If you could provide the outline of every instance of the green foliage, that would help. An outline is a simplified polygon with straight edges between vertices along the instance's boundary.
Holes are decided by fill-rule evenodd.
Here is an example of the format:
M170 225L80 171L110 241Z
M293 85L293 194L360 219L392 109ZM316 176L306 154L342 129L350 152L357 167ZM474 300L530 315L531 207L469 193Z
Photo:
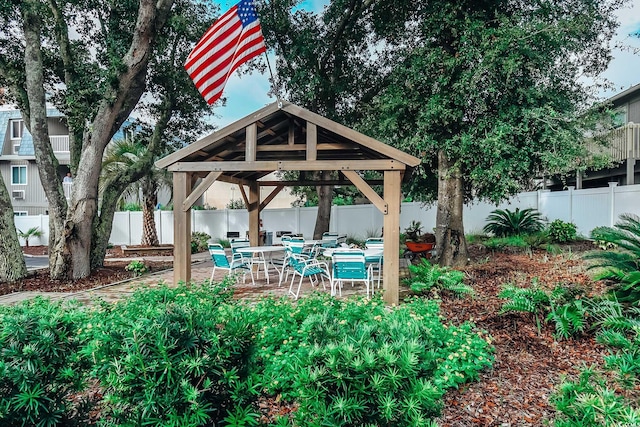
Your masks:
M422 225L420 221L412 220L409 226L404 230L404 234L406 235L409 240L417 241L421 235L423 229Z
M595 279L604 279L610 281L611 288L618 300L628 303L634 303L640 300L640 218L630 214L624 214L620 216L620 221L613 227L599 227L591 231L591 235L594 240L603 242L607 245L615 245L616 250L597 251L585 255L585 259L595 261L590 267L600 269Z
M128 202L124 204L123 203L121 210L124 211L142 211L142 207L140 203L132 202Z
M571 242L576 240L577 236L577 229L575 224L562 221L562 220L557 219L549 224L548 229L548 235L552 242L559 243L566 243Z
M266 392L297 401L300 405L295 417L297 425L313 426L412 425L429 425L429 419L439 413L443 391L477 377L478 371L491 365L490 347L469 324L446 326L441 323L437 302L417 298L389 311L380 299L367 300L363 298L338 300L325 294L317 294L294 303L288 299L267 299L246 306L252 313L257 332L253 363L262 374L262 383Z
M510 236L508 237L494 237L486 239L483 244L488 250L493 251L503 251L513 249L530 249L530 245L523 236Z
M131 297L116 305L104 304L92 312L90 342L82 353L96 362L94 372L104 388L104 401L103 416L108 425L186 425L195 426L216 424L224 418L238 413L238 407L245 407L256 392L246 371L246 361L253 331L252 324L243 312L228 304L231 294L226 290L228 282L217 286L201 285L182 285L172 290L166 286L138 291Z
M202 232L192 232L191 239L191 254L203 252L208 250L208 242L212 237L206 233Z
M231 247L229 239L219 238L218 240L217 238L217 243L218 243L224 248L229 248Z
M560 387L551 400L560 413L555 422L556 427L583 426L627 426L640 425L640 407L637 393L640 377L640 308L626 308L614 299L593 300L588 306L596 319L595 325L600 328L597 338L599 342L612 348L602 368L591 367L583 369L576 381L565 381Z
M239 199L232 199L226 204L226 209L230 209L234 210L241 209L246 209L246 206L243 200Z
M132 260L125 268L125 270L128 271L133 272L136 276L140 276L146 272L148 271L148 267L145 265L143 261L139 260Z
M506 300L501 308L500 313L521 312L533 314L539 332L541 328L541 319L554 323L557 338L565 339L583 332L586 328L587 307L583 303L581 299L584 293L583 288L559 285L549 292L541 289L538 284L538 279L534 278L530 287L520 288L507 283L498 296Z
M18 236L24 239L26 247L29 247L29 240L34 237L41 237L44 233L36 226L37 227L33 227L29 228L26 232L22 232L24 231L18 229Z
M0 306L0 424L8 426L61 426L74 425L84 414L81 407L73 409L67 395L83 390L85 376L89 361L80 351L86 341L86 337L80 333L79 326L86 322L86 312L69 305L38 298L15 306Z
M543 219L540 212L532 208L528 208L521 210L517 207L514 212L507 209L502 210L500 209L494 210L486 219L487 223L483 228L484 233L490 233L498 237L514 236L535 233L541 231L544 227Z
M332 200L332 205L340 206L353 205L354 205L354 197L350 195L337 194Z
M464 273L460 271L430 263L428 259L422 259L421 263L408 266L411 273L411 277L405 280L414 292L425 293L434 289L449 291L453 293L457 296L474 295L474 289L464 283Z

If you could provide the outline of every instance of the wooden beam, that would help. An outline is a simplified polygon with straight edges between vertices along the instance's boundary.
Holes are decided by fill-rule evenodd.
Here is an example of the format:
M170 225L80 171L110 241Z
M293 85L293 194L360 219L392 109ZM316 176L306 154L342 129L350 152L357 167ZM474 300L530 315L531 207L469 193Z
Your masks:
M243 185L239 185L240 193L247 209L251 208L250 207L250 203L246 193ZM248 185L251 186L251 183Z
M272 144L268 145L262 144L257 146L257 152L271 152L280 151L284 152L299 151L306 151L308 145L304 144L293 144L289 145L281 144ZM349 145L351 144L337 143L317 143L317 151L349 150L359 149L357 144ZM246 147L238 146L231 150L226 150L229 152L244 152Z
M250 115L243 118L179 150L159 160L155 163L158 168L165 168L174 163L179 161L192 154L200 150L207 151L208 147L227 138L230 138L232 134L246 128L250 124L258 121L276 112L281 109L277 102L274 102L257 111Z
M207 189L211 186L222 173L223 172L210 172L191 193L185 200L182 205L182 210L186 212L186 211L190 209L198 198L202 196Z
M173 284L176 285L180 282L189 282L191 278L191 216L190 207L186 210L178 209L174 209L174 267ZM192 178L190 173L173 173L173 182L174 206L178 207L183 206L192 188Z
M295 124L292 118L289 119L288 136L288 145L294 145L295 141Z
M317 160L317 128L314 123L307 121L306 146L306 161L313 161Z
M262 211L277 195L285 186L283 185L279 185L281 186L278 186L261 202L259 207L259 211Z
M307 170L312 171L335 170L376 170L380 171L393 170L404 170L406 166L404 163L394 160L325 160L307 161L303 160L281 161L255 161L251 162L243 161L196 162L177 162L167 168L173 172L188 172L211 171L234 172L251 172L285 170L296 170L300 171Z
M331 180L327 181L311 180L280 181L258 181L258 184L262 187L273 187L281 185L288 186L316 186L320 185L343 186L349 186L354 185L351 181L344 179L346 180ZM385 181L381 180L364 180L369 186L376 185L383 185Z
M388 205L364 180L357 172L353 171L343 171L342 173L359 189L368 200L370 200L383 215L388 215Z
M327 130L342 136L354 142L367 147L372 150L410 166L414 167L419 165L422 160L377 140L331 120L293 104L289 103L283 103L282 111L283 110L305 120L310 121Z
M259 246L259 218L260 212L259 208L260 200L260 194L259 187L255 181L249 187L249 202L248 206L249 214L249 239L252 246Z
M248 186L252 181L239 178L227 175L222 175L216 180L223 182L240 185L246 185Z
M245 153L245 157L246 161L251 162L256 161L257 133L257 127L256 123L252 123L246 127L246 136Z
M401 182L400 171L384 171L384 199L388 206L388 214L383 216L384 247L383 254L384 260L383 277L384 301L390 305L395 305L399 304L399 241L401 186Z

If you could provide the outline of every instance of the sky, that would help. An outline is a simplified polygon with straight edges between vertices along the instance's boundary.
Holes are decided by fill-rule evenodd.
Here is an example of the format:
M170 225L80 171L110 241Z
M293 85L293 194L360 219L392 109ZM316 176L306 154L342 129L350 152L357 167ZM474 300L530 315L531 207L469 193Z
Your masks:
M640 0L632 0L617 13L620 25L613 44L631 46L624 49L614 48L612 53L613 58L608 68L602 76L610 81L613 85L613 89L604 91L600 95L603 99L614 95L632 86L640 83L640 38L629 36L635 32L640 32ZM223 94L227 101L225 106L217 106L212 109L214 116L212 121L217 127L221 128L277 100L268 94L270 88L267 70L266 74L255 73L239 76L237 72L231 76L225 87ZM328 0L307 0L303 4L304 8L320 12ZM227 10L238 1L221 0L219 3L222 11ZM275 68L275 60L270 57L271 67Z

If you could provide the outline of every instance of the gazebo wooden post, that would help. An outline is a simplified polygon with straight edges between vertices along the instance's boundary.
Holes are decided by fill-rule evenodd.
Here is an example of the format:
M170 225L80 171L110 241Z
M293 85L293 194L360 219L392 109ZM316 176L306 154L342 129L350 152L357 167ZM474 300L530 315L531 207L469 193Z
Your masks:
M251 182L249 186L249 203L248 207L249 213L249 239L252 246L259 246L259 238L260 196L260 190L258 182Z
M401 171L392 170L384 172L384 199L387 204L388 208L383 220L384 232L384 249L383 256L384 260L383 277L384 301L390 305L395 305L399 304L399 242L400 212L401 182Z
M191 278L191 212L190 205L183 210L183 204L191 192L192 188L192 177L191 173L177 172L173 172L174 211L173 209L174 221L174 269L173 284L176 285L180 282L189 282Z

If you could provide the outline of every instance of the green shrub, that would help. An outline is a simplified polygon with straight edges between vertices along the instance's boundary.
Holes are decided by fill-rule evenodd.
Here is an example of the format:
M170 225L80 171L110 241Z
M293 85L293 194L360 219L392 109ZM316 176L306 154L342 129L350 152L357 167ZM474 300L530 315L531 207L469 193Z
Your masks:
M220 239L217 239L217 243L218 243L224 248L231 248L230 241L229 239L218 238Z
M102 412L109 425L215 425L248 404L256 391L245 369L253 330L243 311L228 303L231 295L226 289L228 283L216 286L200 285L183 285L173 289L165 287L138 291L131 297L115 305L103 304L93 313L92 339L82 353L96 361L94 373L104 388L104 406Z
M369 300L361 299L338 300L319 293L294 303L287 299L267 299L246 307L252 312L257 332L252 368L263 373L261 382L266 392L299 402L295 425L314 426L345 426L384 425L388 426L431 425L429 419L437 415L442 405L441 398L447 389L476 378L479 371L491 365L490 345L468 324L447 327L441 323L438 304L433 301L417 299L390 310L378 299Z
M627 303L633 304L640 301L640 218L630 214L624 214L620 216L620 221L613 227L599 227L593 230L591 235L594 240L602 242L606 245L611 244L618 248L617 250L597 251L585 255L585 259L596 261L589 268L601 268L600 272L595 276L596 280L603 279L610 281L612 290L618 300Z
M79 351L85 343L85 337L79 331L86 320L84 312L76 309L72 306L38 298L12 307L0 306L0 425L13 426L61 426L71 425L84 414L76 412L81 408L72 408L67 395L82 390L90 362Z
M124 204L122 208L122 211L142 211L142 208L140 204L138 203L131 202Z
M523 236L510 236L506 237L493 237L488 239L483 243L485 247L489 250L494 251L501 251L517 249L526 250L530 249L530 244L526 242Z
M436 264L432 265L427 259L422 259L422 263L408 266L412 276L404 281L411 287L412 291L422 293L435 289L439 289L449 291L458 296L471 295L475 294L472 288L468 285L464 284L464 273L447 267L441 267Z
M208 250L208 242L211 236L206 233L202 232L192 232L191 239L191 253L193 254L203 252Z
M612 351L606 356L603 368L592 367L583 369L576 381L565 381L552 397L551 401L560 413L555 421L556 427L566 427L579 425L590 426L633 426L640 425L640 407L638 397L638 389L640 374L640 308L626 308L614 299L612 300L594 300L590 307L596 320L595 325L601 329L598 333L597 339L600 343L613 347Z
M548 234L553 243L566 243L571 242L576 240L577 236L577 229L575 224L556 219L549 224L548 230Z
M125 268L125 270L128 271L133 272L136 276L140 276L149 270L142 260L132 260Z
M501 237L529 234L541 231L544 227L544 222L540 212L536 210L529 208L521 210L517 207L515 211L511 211L508 209L501 210L501 209L494 210L486 219L487 223L483 228L483 232L493 234L494 236Z

